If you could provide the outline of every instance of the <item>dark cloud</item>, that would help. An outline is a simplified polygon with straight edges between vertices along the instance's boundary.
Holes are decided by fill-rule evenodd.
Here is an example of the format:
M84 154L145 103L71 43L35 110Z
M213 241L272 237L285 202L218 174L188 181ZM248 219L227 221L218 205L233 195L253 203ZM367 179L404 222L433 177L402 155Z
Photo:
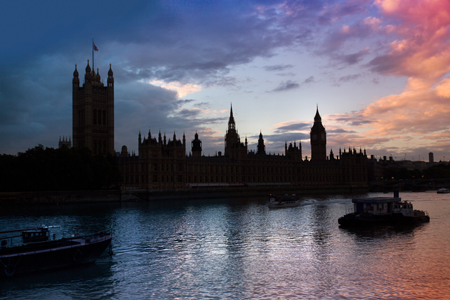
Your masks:
M361 126L366 124L370 124L374 122L370 120L351 120L353 121L349 122L349 125L354 126Z
M282 133L283 132L295 131L299 131L308 129L309 130L311 126L311 123L294 123L296 124L292 124L284 126L278 127L276 130L276 132Z
M278 92L290 90L295 89L300 87L301 86L297 83L290 80L283 82L281 82L279 86L271 91L272 92Z
M352 130L348 130L340 128L336 129L327 129L327 134L343 134L356 133L356 132Z
M349 82L357 79L361 77L361 74L354 74L345 76L339 78L339 82Z
M287 77L293 77L297 74L290 72L286 72L288 73L277 73L278 76Z
M300 84L291 80L284 81L280 83L278 87L270 91L271 92L280 92L289 90L296 89L302 86L302 85L309 84L315 82L315 80L313 76L311 76L306 79Z
M183 109L179 111L178 110L177 115L182 117L185 118L195 118L199 116L201 112L200 110L196 109Z
M179 100L177 101L178 105L182 105L191 103L195 101L196 100L190 99L185 99L183 100Z
M43 57L41 60L33 62L28 68L5 65L0 70L0 86L0 132L0 153L14 154L40 144L49 145L56 145L60 135L71 136L72 131L71 126L72 109L71 100L71 71L66 82L64 76L59 76L62 70L69 67L66 62ZM45 68L46 64L51 64L59 62L53 69L54 73Z
M354 2L351 1L347 2L339 3L339 8L337 14L340 18L351 15L360 14L364 13L366 9L366 7L362 5L364 1L365 2L368 3L371 1L369 0Z
M119 46L123 47L125 52L132 43L148 51L134 51L128 62L129 67L136 75L139 70L143 76L151 76L168 81L183 81L189 79L218 81L227 73L230 66L247 63L257 56L268 57L272 56L274 50L297 42L297 35L289 30L280 30L285 17L270 9L256 13L258 3L246 2L225 3L219 2L182 4L174 2L171 6L163 6L160 10L164 11L164 18L152 15L143 22L150 25L144 31L141 24L136 28L130 28L130 41L122 39Z
M315 80L313 76L308 77L307 80L306 78L302 84L306 84L315 82Z
M332 119L336 122L345 123L351 126L356 126L356 127L364 125L373 123L373 121L369 120L358 112L350 112L352 113L337 115L332 115L331 114L330 119Z
M210 104L207 102L200 102L202 103L198 103L194 104L195 107L200 108L208 108Z
M368 66L372 71L383 74L395 74L400 70L402 70L401 64L403 63L405 54L404 53L401 55L390 54L386 55L381 55L371 60L368 64ZM401 75L405 75L407 74L403 74Z
M353 65L361 61L368 53L368 49L364 49L356 53L353 53L345 55L339 55L337 59L343 62L348 65Z
M266 66L265 65L264 70L269 71L283 71L287 69L289 69L293 67L293 65L274 65L270 66Z

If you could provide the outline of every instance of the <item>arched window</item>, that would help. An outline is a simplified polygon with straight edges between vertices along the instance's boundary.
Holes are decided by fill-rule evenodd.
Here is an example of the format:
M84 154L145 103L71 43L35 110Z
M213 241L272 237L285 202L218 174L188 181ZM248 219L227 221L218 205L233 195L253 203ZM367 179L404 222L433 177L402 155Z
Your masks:
M103 125L106 125L106 110L103 110Z
M101 110L98 110L98 124L101 125L102 123L101 118L101 114L102 116Z
M98 110L94 109L93 118L93 124L97 124L97 111Z

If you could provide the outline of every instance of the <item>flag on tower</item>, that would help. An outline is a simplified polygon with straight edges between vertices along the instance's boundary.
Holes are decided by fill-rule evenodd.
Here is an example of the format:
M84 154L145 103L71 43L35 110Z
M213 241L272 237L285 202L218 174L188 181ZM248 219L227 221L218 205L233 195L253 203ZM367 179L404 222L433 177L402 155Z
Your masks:
M93 44L93 49L94 51L98 51L98 49L94 43Z

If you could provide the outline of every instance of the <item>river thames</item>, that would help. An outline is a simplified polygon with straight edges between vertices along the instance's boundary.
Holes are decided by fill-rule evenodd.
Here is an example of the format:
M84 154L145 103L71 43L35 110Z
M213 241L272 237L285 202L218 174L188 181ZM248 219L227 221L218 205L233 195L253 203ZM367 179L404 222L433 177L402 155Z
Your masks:
M438 194L432 191L421 193L400 192L401 199L412 201L414 208L427 211L431 218L431 222L412 228L386 227L364 231L339 228L337 219L352 209L351 196L321 196L303 197L302 206L279 209L268 209L266 197L247 199L222 199L111 204L63 205L1 212L0 230L49 225L61 225L67 234L74 233L86 234L106 230L113 233L112 256L105 252L95 264L68 269L10 278L0 282L0 299L448 299L450 292L450 194ZM392 194L368 194L367 196L392 196Z

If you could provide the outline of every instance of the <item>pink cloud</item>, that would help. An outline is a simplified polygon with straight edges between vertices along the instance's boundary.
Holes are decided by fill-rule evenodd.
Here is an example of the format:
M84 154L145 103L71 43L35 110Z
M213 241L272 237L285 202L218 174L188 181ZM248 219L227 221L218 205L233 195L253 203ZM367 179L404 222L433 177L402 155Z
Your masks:
M394 24L385 24L386 33L396 34L394 35L399 38L386 45L387 53L376 58L370 63L374 70L386 74L402 76L409 76L437 80L450 70L450 54L449 47L450 33L449 29L450 21L450 1L424 0L376 0L375 5L380 9L384 22L392 21ZM376 18L366 18L365 22L373 27L381 24ZM388 67L392 65L396 67Z
M440 151L450 145L448 141L450 125L448 118L450 111L450 78L445 77L450 70L450 1L424 0L375 0L375 4L380 10L380 17L368 17L364 19L364 24L374 32L383 33L387 42L380 48L383 53L373 59L369 65L373 71L386 75L408 77L407 84L402 92L382 97L361 110L344 114L330 116L331 121L347 128L358 128L358 134L349 134L337 137L340 141L349 143L353 145L364 145L394 149L393 144L397 145L397 151L407 151L419 147L434 147Z
M374 120L371 124L372 129L367 132L367 135L376 136L386 136L395 133L408 133L414 135L420 135L448 129L449 125L448 120L448 116L450 112L450 107L448 104L449 98L443 98L437 95L435 90L415 90L411 91L405 91L398 95L392 95L384 97L373 103L359 112L361 115Z

